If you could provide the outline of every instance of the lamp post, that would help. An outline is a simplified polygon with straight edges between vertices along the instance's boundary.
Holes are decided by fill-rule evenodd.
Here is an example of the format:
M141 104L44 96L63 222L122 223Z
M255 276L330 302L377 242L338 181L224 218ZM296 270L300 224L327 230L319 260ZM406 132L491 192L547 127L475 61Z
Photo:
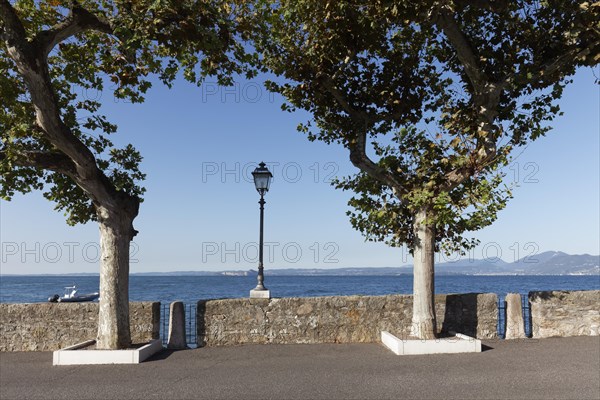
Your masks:
M265 163L261 162L257 168L252 173L256 189L260 195L259 205L260 203L260 225L259 248L259 257L258 274L257 279L258 283L256 287L250 291L250 298L270 298L270 291L264 287L263 247L264 210L264 203L265 205L264 195L269 189L270 183L273 176L271 172L266 167Z

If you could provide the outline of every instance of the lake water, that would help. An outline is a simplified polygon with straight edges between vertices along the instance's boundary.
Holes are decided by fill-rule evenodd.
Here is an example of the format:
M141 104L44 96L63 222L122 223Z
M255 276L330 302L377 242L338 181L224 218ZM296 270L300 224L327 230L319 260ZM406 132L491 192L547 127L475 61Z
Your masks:
M202 299L230 298L249 297L249 292L256 284L256 277L218 276L159 276L131 275L130 280L130 300L135 301L159 301L165 304L177 300L190 304ZM314 296L412 294L412 276L407 275L393 276L271 276L265 275L265 286L271 290L272 297L310 297ZM536 290L600 290L600 276L436 276L436 293L467 293L471 292L496 293L501 297L510 292L526 293ZM54 275L50 276L0 276L0 302L9 303L21 303L44 302L53 294L62 294L65 286L76 284L80 293L96 292L99 286L99 276Z

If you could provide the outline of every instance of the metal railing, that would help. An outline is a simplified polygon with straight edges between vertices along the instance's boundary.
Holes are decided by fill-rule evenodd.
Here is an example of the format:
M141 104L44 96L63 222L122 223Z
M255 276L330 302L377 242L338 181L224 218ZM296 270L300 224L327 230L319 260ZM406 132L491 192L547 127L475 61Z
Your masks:
M504 298L500 297L498 300L498 319L497 332L498 336L500 339L504 339L506 334L506 301L504 301Z
M532 322L531 309L531 305L529 301L529 297L523 294L522 299L522 310L524 322L524 333L527 338L532 338Z
M196 304L184 304L185 315L186 337L187 346L193 348L197 347L196 311ZM163 345L166 346L168 341L170 314L170 304L161 304L161 337Z

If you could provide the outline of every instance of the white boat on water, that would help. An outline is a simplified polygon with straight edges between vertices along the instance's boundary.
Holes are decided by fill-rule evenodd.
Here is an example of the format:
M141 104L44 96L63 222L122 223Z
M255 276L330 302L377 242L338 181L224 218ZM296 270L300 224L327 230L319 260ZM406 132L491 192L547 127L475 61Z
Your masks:
M57 294L52 296L47 300L50 302L88 302L96 300L100 297L98 292L83 294L78 293L76 285L72 285L74 286L65 287L65 292L62 297Z

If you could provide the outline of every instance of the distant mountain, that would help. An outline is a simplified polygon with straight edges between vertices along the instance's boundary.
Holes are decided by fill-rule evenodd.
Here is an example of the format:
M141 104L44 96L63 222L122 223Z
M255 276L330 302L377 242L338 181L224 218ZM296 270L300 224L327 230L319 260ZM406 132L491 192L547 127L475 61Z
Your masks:
M437 275L589 275L600 276L600 256L587 254L577 255L570 255L556 250L524 257L510 264L498 258L484 260L478 259L465 259L452 262L436 263L435 268ZM293 268L279 269L266 267L270 276L357 276L376 275L380 276L393 275L411 275L413 271L413 265L405 265L400 267L360 267L324 269L318 268ZM256 271L252 269L247 270L205 271L135 272L131 275L147 276L256 276ZM99 275L96 273L76 273L66 274L62 273L56 275ZM0 274L5 277L13 274Z
M436 265L436 272L440 274L456 273L460 274L477 275L600 275L600 256L596 256L587 254L579 255L570 255L562 252L551 251L524 257L511 263L483 260L463 260L453 263L447 263Z
M165 272L134 272L130 275L145 276L161 276L165 275L166 276L210 276L219 275L219 272L205 271L169 271Z
M335 268L331 269L309 268L268 269L268 274L272 276L294 276L298 275L309 276L338 276L342 275L347 276L355 276L376 275L380 276L385 275L395 275L408 274L412 273L412 269L404 269L408 267L367 267L363 268L355 267L351 267L347 268Z
M437 275L600 275L600 255L571 255L561 252L551 251L521 258L511 264L497 258L487 260L473 259L465 259L454 262L438 263L435 267ZM278 269L268 268L268 275L273 276L339 276L392 275L411 275L413 270L412 264L399 267L361 267L328 269L314 268L294 268ZM192 275L215 276L251 276L256 274L255 270L243 270L212 272L202 271L185 271L158 273L143 273L135 275Z
M571 255L561 252L546 252L521 259L510 265L513 271L520 273L531 275L595 275L600 274L600 256L595 256L587 254L579 255Z

